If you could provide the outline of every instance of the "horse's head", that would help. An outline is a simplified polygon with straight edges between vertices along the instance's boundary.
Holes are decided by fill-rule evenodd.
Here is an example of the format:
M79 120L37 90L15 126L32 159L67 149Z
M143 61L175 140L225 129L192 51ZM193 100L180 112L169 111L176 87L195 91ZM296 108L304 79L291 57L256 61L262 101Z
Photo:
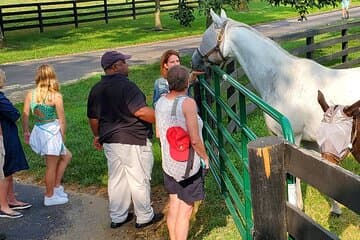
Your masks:
M322 92L319 89L318 94L318 101L324 113L324 117L320 126L318 140L319 145L320 143L320 150L324 159L337 164L350 152L351 152L356 160L360 163L360 100L349 106L343 106L339 105L331 106L328 105ZM344 140L345 137L348 140Z
M221 9L221 15L219 16L212 10L210 10L210 14L213 22L208 28L203 35L201 44L200 45L193 54L192 59L192 68L195 70L204 70L204 66L205 62L216 64L219 64L225 61L226 57L222 51L224 38L225 27L228 20L225 12Z

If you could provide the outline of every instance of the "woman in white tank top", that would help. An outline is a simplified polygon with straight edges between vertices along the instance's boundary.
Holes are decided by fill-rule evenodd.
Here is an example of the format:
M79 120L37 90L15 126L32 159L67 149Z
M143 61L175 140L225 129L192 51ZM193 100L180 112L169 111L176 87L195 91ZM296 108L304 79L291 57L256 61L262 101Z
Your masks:
M160 138L162 157L162 164L164 175L164 181L165 189L168 191L170 200L169 209L167 216L167 223L170 239L187 239L189 228L189 224L195 201L204 200L204 176L209 167L209 158L206 152L201 134L203 123L197 112L197 107L195 101L186 95L189 83L189 74L187 69L180 65L170 67L168 74L169 93L159 99L155 107L156 125L156 135ZM189 159L182 161L175 160L174 154L171 149L174 151L173 143L170 143L167 137L167 130L175 125L182 128L188 135L190 139L190 144L189 149L194 151L192 166L186 178L182 178L190 160L190 153Z

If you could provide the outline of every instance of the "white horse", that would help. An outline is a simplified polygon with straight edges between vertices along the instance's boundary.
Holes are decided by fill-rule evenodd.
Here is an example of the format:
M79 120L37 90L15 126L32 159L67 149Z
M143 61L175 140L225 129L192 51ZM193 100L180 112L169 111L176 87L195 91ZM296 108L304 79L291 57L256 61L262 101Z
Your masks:
M290 54L273 41L246 24L238 22L228 18L222 9L220 17L210 10L213 23L204 33L201 45L194 53L192 57L192 69L202 69L205 62L220 64L230 57L235 58L241 65L253 86L260 95L262 99L287 117L291 123L294 132L295 142L298 146L302 140L315 142L319 126L323 116L323 112L317 101L318 90L322 91L329 103L336 104L349 105L360 99L360 68L345 69L337 70L325 67L311 60L299 58ZM282 132L281 128L270 116L265 115L265 120L268 128L275 134L281 136ZM302 204L298 198L298 206L302 209ZM298 197L302 194L299 192Z

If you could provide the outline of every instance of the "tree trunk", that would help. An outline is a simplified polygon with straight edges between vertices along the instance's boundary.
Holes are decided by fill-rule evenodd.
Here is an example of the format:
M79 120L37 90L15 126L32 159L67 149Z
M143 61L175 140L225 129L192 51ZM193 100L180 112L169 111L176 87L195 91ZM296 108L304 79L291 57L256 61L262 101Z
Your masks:
M156 0L155 3L155 11L154 15L155 19L155 30L163 30L162 23L161 25L160 10L160 0Z
M246 0L242 0L237 6L237 8L236 6L237 10L241 11L245 11L249 10L248 3Z

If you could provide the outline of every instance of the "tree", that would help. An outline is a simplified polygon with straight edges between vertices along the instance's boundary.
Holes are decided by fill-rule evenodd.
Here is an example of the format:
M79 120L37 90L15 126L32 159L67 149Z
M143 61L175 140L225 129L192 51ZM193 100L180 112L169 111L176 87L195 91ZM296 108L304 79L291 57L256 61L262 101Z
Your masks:
M283 6L289 5L297 10L300 15L301 19L305 18L305 15L308 14L308 9L311 8L315 8L315 7L320 9L326 6L330 6L335 7L337 6L338 0L265 0L274 6L276 6L285 5ZM215 12L219 13L221 8L223 4L231 4L232 8L237 9L237 6L241 6L243 4L247 4L248 0L200 0L200 6L206 13L209 17L209 11L211 7Z
M306 16L305 16L308 12L308 8L322 8L328 6L336 7L338 0L265 0L274 6L285 5L283 6L289 5L297 10L300 15L300 20L306 20ZM219 14L221 9L224 4L229 4L233 9L238 10L243 10L248 8L248 0L199 0L199 9L200 13L204 13L206 16L206 28L211 24L210 9ZM187 12L187 14L182 14L180 8L176 19L179 20L180 24L189 22L189 18L194 18L192 11L189 11L184 8ZM186 6L185 0L180 1Z
M155 0L155 11L154 15L155 19L155 30L159 31L163 30L162 23L161 25L160 10L160 0Z
M248 10L248 1L250 0L200 0L199 2L199 6L200 12L204 12L207 16L206 23L207 28L211 23L210 10L211 9L218 14L219 14L223 4L228 4L235 10L239 11L244 10Z
M305 15L309 13L308 10L310 8L316 8L320 9L326 6L330 6L335 7L337 6L338 0L265 0L267 1L271 4L275 6L284 5L284 6L289 5L297 10L300 15L300 19L298 20L304 20L304 17L306 21L306 19Z
M188 6L187 5L185 0L181 0L180 2L179 0L179 7L177 12L171 13L170 12L170 17L174 18L174 19L179 21L180 25L187 27L191 27L191 23L195 20L195 18L193 14L193 8Z

